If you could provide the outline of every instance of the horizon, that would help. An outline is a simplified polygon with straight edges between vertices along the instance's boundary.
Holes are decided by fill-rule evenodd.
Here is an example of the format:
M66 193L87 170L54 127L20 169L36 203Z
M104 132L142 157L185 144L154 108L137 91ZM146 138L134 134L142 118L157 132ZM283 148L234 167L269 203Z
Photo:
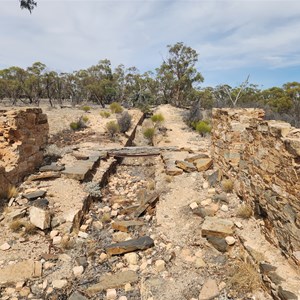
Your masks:
M199 55L197 70L205 77L201 87L229 84L234 87L239 85L250 75L250 84L256 84L263 89L275 86L281 86L285 83L300 80L300 38L298 34L300 27L300 1L259 1L251 0L231 1L227 0L211 1L160 1L156 0L108 1L38 1L38 5L31 14L19 8L17 1L5 0L1 2L0 23L5 30L0 31L2 46L0 53L0 69L15 66L25 68L37 61L44 63L51 70L62 72L70 72L90 67L103 59L110 59L113 68L120 64L124 64L126 68L134 66L142 73L146 71L153 71L161 65L163 58L167 56L168 50L166 46L180 41L196 50Z

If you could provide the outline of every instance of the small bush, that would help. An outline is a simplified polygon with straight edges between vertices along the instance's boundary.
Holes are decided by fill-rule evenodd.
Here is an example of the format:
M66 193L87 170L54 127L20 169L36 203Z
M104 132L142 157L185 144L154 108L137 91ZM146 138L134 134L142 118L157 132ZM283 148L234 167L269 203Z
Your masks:
M78 121L76 122L72 122L70 123L70 127L73 131L77 131L82 129L85 128L86 128L86 124L84 123L87 123L83 120L84 118L85 117L80 117Z
M107 223L111 221L111 217L110 213L107 212L103 214L101 218L101 222L103 223Z
M106 111L101 111L100 114L100 116L104 117L102 118L106 118L110 117L111 113L110 115L110 112Z
M118 122L119 128L121 133L124 133L128 131L131 125L131 122L132 118L130 114L126 111L121 114L120 118L118 118Z
M223 191L227 193L231 193L233 190L233 181L230 179L224 179L224 181L223 179L221 183L222 189Z
M155 128L149 127L151 128L146 128L143 132L144 137L149 140L150 143L153 144L153 140L155 132Z
M164 116L161 114L154 114L151 118L152 122L158 124L158 123L162 123L164 120Z
M237 212L237 217L245 219L249 219L252 215L252 209L249 205L245 204L241 206L240 206Z
M110 137L114 137L116 133L117 134L119 131L119 126L115 121L111 121L107 123L106 126L108 133L112 136Z
M194 124L195 130L201 134L201 136L203 136L211 132L211 128L210 124L206 121L199 121L198 123Z
M122 113L123 111L123 109L119 103L115 102L114 102L110 104L110 108L112 113Z
M82 106L81 109L86 112L90 111L91 109L91 107L86 105L87 106Z
M84 116L81 118L84 123L87 123L89 119L87 116Z

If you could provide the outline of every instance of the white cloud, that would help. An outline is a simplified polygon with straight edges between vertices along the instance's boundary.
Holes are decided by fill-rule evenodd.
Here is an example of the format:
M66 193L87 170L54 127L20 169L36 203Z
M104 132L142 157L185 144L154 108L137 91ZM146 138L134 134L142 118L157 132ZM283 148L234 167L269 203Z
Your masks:
M199 65L200 71L206 72L256 67L267 68L280 68L300 65L300 1L244 0L195 1L123 0L98 1L94 0L68 1L38 0L38 6L31 14L19 8L16 0L2 0L0 15L0 37L1 41L0 56L0 68L16 65L25 67L38 60L43 62L53 69L69 71L87 67L104 58L111 59L114 65L123 63L127 66L135 65L143 71L157 67L161 62L161 56L167 55L166 45L182 41L196 50L200 54Z

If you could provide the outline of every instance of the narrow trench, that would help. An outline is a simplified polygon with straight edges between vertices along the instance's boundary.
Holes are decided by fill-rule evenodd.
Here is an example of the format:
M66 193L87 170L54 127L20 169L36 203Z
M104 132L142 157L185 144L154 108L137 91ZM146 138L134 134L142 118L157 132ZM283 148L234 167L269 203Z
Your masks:
M146 196L154 192L155 188L155 181L156 163L162 161L160 157L151 156L149 157L127 157L117 160L117 164L103 185L101 191L101 200L91 203L88 213L84 216L84 223L89 223L93 224L87 232L89 236L75 251L78 260L85 261L86 267L84 272L84 276L73 280L67 291L60 295L59 294L57 299L63 299L66 294L70 295L76 291L88 297L88 299L106 299L106 290L102 290L92 295L85 292L88 288L98 283L101 277L113 273L118 273L129 270L140 273L138 265L142 265L147 266L147 261L154 257L151 249L143 251L137 251L136 254L137 265L129 264L124 255L108 256L106 254L105 247L114 243L146 236L151 236L152 226L155 219L155 206L150 207L137 219L145 224L141 226L135 226L129 227L128 232L119 231L112 228L112 224L116 221L124 221L136 219L132 215L136 208L144 201ZM126 295L127 299L136 300L141 300L140 285L140 280L124 286L124 285L117 289L118 298ZM144 140L139 137L133 141L134 146L144 146L138 144L137 140ZM141 135L141 132L137 132L136 135Z

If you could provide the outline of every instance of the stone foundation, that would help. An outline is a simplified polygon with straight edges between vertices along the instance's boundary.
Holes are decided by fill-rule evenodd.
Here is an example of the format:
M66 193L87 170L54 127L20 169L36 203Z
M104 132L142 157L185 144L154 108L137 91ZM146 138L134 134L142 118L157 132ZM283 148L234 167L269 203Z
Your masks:
M213 126L212 139L212 148L214 163L222 170L225 175L234 180L235 190L242 199L250 204L255 210L256 214L261 216L264 220L265 225L263 229L267 239L280 248L283 254L293 259L295 263L300 264L300 142L300 129L293 128L290 124L279 121L267 121L263 119L265 111L258 109L214 109L212 117Z
M27 175L34 171L36 167L42 163L43 157L43 150L47 143L49 128L46 115L42 113L42 110L38 108L23 108L25 109L4 110L0 110L0 195L5 195L9 187L18 183Z

